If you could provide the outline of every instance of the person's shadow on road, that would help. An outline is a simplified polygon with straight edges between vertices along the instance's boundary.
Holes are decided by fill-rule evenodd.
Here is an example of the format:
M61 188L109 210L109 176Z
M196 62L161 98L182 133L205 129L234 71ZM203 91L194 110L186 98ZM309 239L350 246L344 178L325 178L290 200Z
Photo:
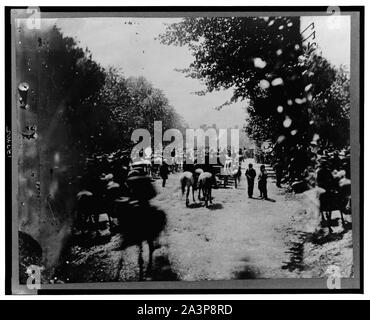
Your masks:
M223 205L220 203L215 203L208 206L209 211L210 210L216 210L223 209Z
M256 197L252 197L248 199L259 200L265 200L271 202L276 202L276 200L271 198L266 198Z
M198 208L203 207L203 203L201 202L192 202L194 203L190 203L187 207L188 208Z

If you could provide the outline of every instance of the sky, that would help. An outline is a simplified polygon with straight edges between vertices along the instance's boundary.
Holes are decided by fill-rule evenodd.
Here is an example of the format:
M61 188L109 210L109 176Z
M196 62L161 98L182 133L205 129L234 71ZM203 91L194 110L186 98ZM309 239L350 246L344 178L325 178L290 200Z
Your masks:
M157 88L161 89L168 98L170 103L183 117L190 127L196 128L203 124L215 124L220 128L242 127L245 122L246 116L245 108L246 102L239 102L224 107L219 111L214 109L232 97L232 90L223 90L207 94L201 97L192 93L206 88L199 80L187 78L175 69L186 68L193 60L191 53L186 47L169 46L161 44L157 38L165 29L167 23L179 22L179 18L79 18L57 19L56 24L66 36L74 37L82 48L88 47L92 54L94 60L100 63L103 67L114 66L120 68L125 76L144 76ZM338 16L335 21L328 17L302 17L301 22L302 30L313 22L315 26L315 39L320 53L330 61L337 66L344 64L349 67L350 55L350 16Z

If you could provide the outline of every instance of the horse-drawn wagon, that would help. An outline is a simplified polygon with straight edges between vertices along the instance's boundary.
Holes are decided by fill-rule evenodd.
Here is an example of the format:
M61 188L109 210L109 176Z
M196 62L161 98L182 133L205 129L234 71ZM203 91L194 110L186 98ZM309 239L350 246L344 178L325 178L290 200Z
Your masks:
M234 185L236 189L238 184L240 180L241 173L241 169L239 163L234 163L231 161L226 161L224 166L219 165L215 166L214 167L217 184L218 187L222 187L227 188L228 184Z

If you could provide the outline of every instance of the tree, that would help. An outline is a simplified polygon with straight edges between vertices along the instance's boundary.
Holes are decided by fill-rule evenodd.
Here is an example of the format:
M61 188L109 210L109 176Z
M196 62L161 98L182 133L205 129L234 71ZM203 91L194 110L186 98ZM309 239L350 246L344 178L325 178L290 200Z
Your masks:
M332 66L323 57L313 57L313 59L323 62L319 64L313 62L311 69L317 78L317 80L313 80L314 85L312 91L312 100L310 104L310 109L312 129L313 133L319 135L321 148L326 148L330 146L337 149L348 147L350 143L350 86L349 73L342 67L337 68Z
M17 104L19 119L20 142L18 151L19 157L19 184L18 195L19 229L27 233L40 243L43 251L42 263L46 266L45 274L51 271L57 260L72 217L75 196L77 192L82 161L94 145L91 141L95 135L96 127L88 124L100 118L100 110L96 109L94 103L105 78L103 69L93 60L89 51L79 48L75 40L64 36L57 27L47 27L37 30L29 30L26 26L20 25L16 33L16 79L17 85L24 82L28 84L27 100L28 108L22 108ZM31 130L34 134L28 135Z
M201 18L185 18L180 22L169 25L165 33L160 36L162 44L188 46L194 58L188 69L180 70L190 77L197 78L204 82L208 92L222 89L233 89L233 97L220 106L228 104L240 99L248 102L247 132L258 144L266 139L276 143L276 157L290 160L290 155L296 153L302 154L309 146L313 138L319 134L325 144L345 145L348 140L349 124L348 112L349 108L349 80L343 71L337 70L325 59L303 45L300 30L300 17L203 17Z
M27 94L27 107L17 104L19 119L20 142L18 151L19 157L19 188L18 193L19 207L19 229L32 237L40 244L42 252L42 264L47 268L43 273L46 278L50 277L58 260L60 252L73 222L75 200L82 181L94 179L91 169L87 164L93 158L110 157L122 150L129 153L131 144L131 132L138 127L152 130L154 120L163 120L165 128L184 128L183 121L161 91L155 88L144 78L125 78L116 69L112 68L106 70L93 60L89 50L80 48L73 38L65 37L57 27L47 27L37 30L28 30L26 26L19 26L16 35L16 67L17 85L26 82L29 87ZM122 159L120 154L118 158L112 157L114 161ZM26 245L23 240L20 245Z
M300 22L299 17L210 17L205 18L186 18L181 22L170 25L161 37L162 44L188 45L195 59L188 68L182 71L191 77L201 79L205 84L208 91L233 88L233 97L227 103L241 99L248 100L251 120L256 118L269 119L274 122L276 131L273 135L275 140L281 135L286 135L286 142L298 128L303 129L307 127L307 116L304 109L304 78L302 74L304 66L300 63L299 59L304 53L300 31Z
M121 138L120 147L126 149L131 149L132 146L131 135L134 130L140 128L147 129L154 138L154 121L162 121L163 131L172 128L176 128L180 130L184 130L185 124L183 120L172 106L170 105L168 100L162 91L153 87L151 83L143 77L133 77L125 78L117 69L108 70L105 84L101 91L101 96L102 104L106 106L110 111L110 122L117 127Z

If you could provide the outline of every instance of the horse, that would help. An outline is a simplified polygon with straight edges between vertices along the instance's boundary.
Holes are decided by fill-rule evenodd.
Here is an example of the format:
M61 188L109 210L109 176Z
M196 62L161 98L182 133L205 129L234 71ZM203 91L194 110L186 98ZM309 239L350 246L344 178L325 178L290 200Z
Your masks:
M114 208L114 200L120 197L122 192L119 184L113 181L113 175L109 174L108 179L100 178L102 183L99 189L93 193L91 191L84 189L77 193L76 209L77 215L76 224L77 230L82 232L87 231L93 232L97 231L99 235L109 235L114 228L115 227L112 219L112 215Z
M212 205L212 186L214 182L214 178L212 174L209 172L201 172L198 179L199 196L200 194L200 190L202 190L205 202L205 206L208 207L208 203L209 201Z
M229 176L230 177L235 180L234 181L235 188L237 188L241 178L241 166L239 162L232 159L233 158L227 157L225 160L223 171L225 175L224 180L224 187L226 187L228 180Z
M239 183L240 183L242 171L241 173L241 166L237 166L239 167L233 169L231 175L234 179L235 183L235 187L237 190L238 184Z
M350 180L343 177L341 177L335 189L328 191L318 186L312 187L307 180L298 181L292 184L292 188L295 193L302 193L306 195L306 199L305 202L311 210L316 210L321 216L321 220L328 228L330 233L332 232L331 223L331 218L332 212L338 210L341 215L342 226L344 227L346 224L344 217L345 214L351 214L351 184Z
M150 181L150 178L145 176L130 176L127 181L131 192L131 197L122 198L116 200L116 208L115 212L118 222L118 231L122 234L123 241L120 248L123 249L136 244L139 248L139 255L138 259L139 265L140 280L143 280L143 242L147 242L149 250L149 256L146 274L149 275L152 269L153 255L155 248L154 243L164 229L167 221L165 213L150 204L149 201L156 195L156 191ZM118 273L115 278L119 280L119 274L123 264L123 254L119 262Z
M192 192L193 202L195 202L194 194L195 184L195 180L192 172L186 171L185 171L181 177L180 180L182 196L183 196L185 192L185 187L187 191L186 194L186 207L190 206L189 205L189 199L190 187L192 188Z
M339 181L339 187L340 209L342 224L345 225L345 220L343 215L346 214L351 214L351 182L348 178L344 178Z
M338 200L337 204L339 212L340 210L341 216L342 224L345 225L345 220L343 215L346 214L351 214L351 180L347 178L346 177L346 172L345 170L342 170L338 171L334 171L333 174L337 187Z
M320 195L320 210L322 221L326 221L329 231L332 232L331 223L331 216L332 212L338 210L341 215L342 226L344 227L347 224L344 218L344 214L351 214L351 183L349 179L344 178L339 181L338 185L337 190L326 192ZM325 220L324 213L326 217Z
M112 214L114 210L114 200L122 196L122 189L121 185L114 180L114 175L111 173L104 175L104 174L100 176L101 189L99 203L100 201L101 210L100 208L101 213L105 213L107 215L109 224L111 231L114 227L114 224L112 220Z
M139 277L141 281L144 277L143 243L146 242L148 246L149 250L148 264L146 270L146 275L149 276L151 272L153 263L153 256L155 249L154 243L158 238L160 234L164 229L166 224L166 216L164 212L148 204L144 204L137 201L123 200L118 207L119 213L118 217L119 231L123 237L123 241L120 248L122 250L131 246L138 246L139 250L138 262L139 266ZM119 262L118 274L116 275L116 279L119 280L119 274L123 264L124 256L122 252L122 256Z

